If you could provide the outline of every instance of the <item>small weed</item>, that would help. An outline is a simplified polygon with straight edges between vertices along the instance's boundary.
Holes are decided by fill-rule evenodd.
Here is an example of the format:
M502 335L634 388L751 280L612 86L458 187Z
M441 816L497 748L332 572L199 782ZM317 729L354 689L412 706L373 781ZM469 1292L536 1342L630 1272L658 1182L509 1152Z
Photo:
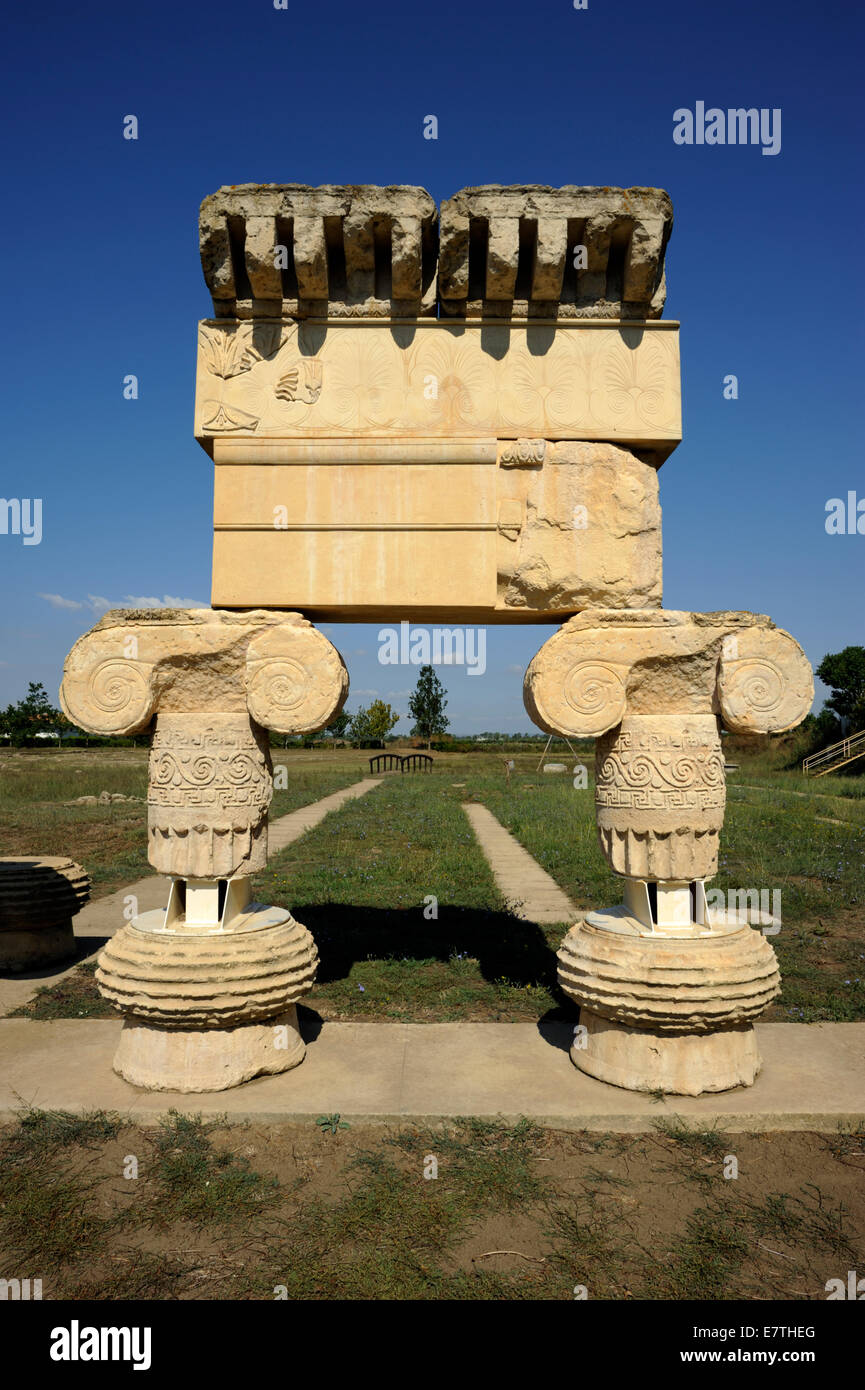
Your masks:
M322 1132L334 1134L341 1130L345 1130L351 1128L350 1124L341 1120L339 1113L319 1116L316 1121Z

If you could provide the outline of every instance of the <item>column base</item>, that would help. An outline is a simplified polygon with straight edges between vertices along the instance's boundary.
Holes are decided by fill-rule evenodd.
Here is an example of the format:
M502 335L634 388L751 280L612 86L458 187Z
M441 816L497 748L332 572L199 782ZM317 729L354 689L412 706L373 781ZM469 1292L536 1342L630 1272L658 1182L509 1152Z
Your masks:
M669 935L644 929L613 911L606 914L592 914L569 931L559 950L559 982L564 992L580 1005L581 1028L575 1035L571 1056L575 1066L595 1078L625 1089L683 1095L717 1092L752 1084L761 1068L752 1023L781 991L775 954L762 932L726 920L707 935L699 924L690 924L696 936Z
M41 928L0 932L0 970L16 973L31 971L43 966L62 962L73 958L78 950L71 919L64 923Z
M166 1028L134 1018L125 1019L113 1065L116 1072L131 1084L150 1090L201 1093L229 1089L260 1075L285 1072L299 1065L305 1056L306 1047L299 1030L296 1007L292 1005L280 1014L264 1021L224 1028L184 1029Z
M587 1030L581 1039L583 1046L573 1045L569 1055L578 1069L599 1080L627 1090L690 1096L723 1091L753 1084L762 1067L753 1024L744 1024L710 1032L678 1034L636 1028L597 1015L584 1008L580 1011L580 1022Z

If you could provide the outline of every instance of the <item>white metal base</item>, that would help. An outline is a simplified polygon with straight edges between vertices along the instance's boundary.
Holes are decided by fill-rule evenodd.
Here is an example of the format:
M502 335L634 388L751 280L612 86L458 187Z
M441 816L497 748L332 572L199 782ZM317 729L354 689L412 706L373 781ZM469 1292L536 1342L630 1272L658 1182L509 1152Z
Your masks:
M250 880L247 876L221 880L172 878L167 907L144 912L136 916L132 924L140 931L174 934L207 936L261 929L278 925L289 920L290 914L287 910L252 901Z
M778 931L778 924L771 914L751 908L744 911L708 907L704 880L652 882L624 877L624 902L619 906L587 913L585 919L592 926L621 935L686 939L728 935L746 925L760 927L768 935Z

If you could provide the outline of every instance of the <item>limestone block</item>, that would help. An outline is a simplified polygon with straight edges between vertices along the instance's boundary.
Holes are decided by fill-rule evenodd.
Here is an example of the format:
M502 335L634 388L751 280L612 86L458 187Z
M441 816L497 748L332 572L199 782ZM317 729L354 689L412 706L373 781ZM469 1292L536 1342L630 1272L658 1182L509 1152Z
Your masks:
M439 296L444 314L570 317L658 318L664 304L664 252L672 227L672 208L668 195L659 189L485 185L463 189L442 204L439 256ZM585 247L585 263L576 250Z
M784 630L751 628L731 635L722 652L718 689L722 722L730 731L761 733L780 732L796 726L810 709L814 697L813 676L810 664L798 643Z
M616 934L582 921L569 931L559 951L559 983L572 999L599 1015L637 1027L646 1027L663 1032L698 1032L753 1021L780 992L780 977L774 952L763 933L747 925L731 933L684 940L657 936L632 937Z
M202 202L199 225L202 268L217 316L249 318L264 312L296 317L312 315L387 316L434 315L438 212L431 196L419 187L325 186L245 184L222 188Z
M281 732L305 732L320 728L338 712L348 693L347 673L338 654L326 638L299 614L258 610L236 614L207 609L157 610L112 610L74 645L66 661L60 695L63 710L75 724L94 733L127 734L147 729L157 709L161 714L194 713L248 713L250 702ZM261 698L271 671L278 691L284 690L285 661L291 661L292 693L289 703Z
M661 516L656 468L628 450L606 443L561 442L551 445L541 468L499 460L513 471L499 481L499 497L516 500L522 508L522 523L512 541L499 539L498 587L499 603L506 609L527 609L544 614L595 606L660 607L662 592Z
M614 873L649 881L689 881L714 875L725 802L724 763L720 747L719 720L731 727L781 731L801 721L810 709L814 693L810 667L797 642L763 616L736 612L701 614L660 610L623 611L595 609L574 617L544 645L527 669L523 700L532 720L549 734L596 738L596 810L600 845Z
M309 439L324 445L333 440L432 441L534 438L605 441L656 451L660 463L682 438L678 323L650 320L638 324L564 319L556 324L454 321L421 318L409 324L370 319L286 320L259 317L251 322L234 317L202 321L199 330L194 434L211 454L216 440Z
M90 880L84 869L70 858L33 855L0 858L0 969L15 971L30 970L74 956L76 948L72 919L90 898Z
M297 1025L296 1002L312 988L319 955L307 929L290 917L282 924L195 936L179 931L144 930L134 922L123 926L100 953L95 977L101 993L123 1013L124 1025L114 1063L115 1070L131 1083L149 1089L192 1093L222 1090L260 1075L286 1071L302 1062L306 1050Z
M150 1090L197 1094L219 1091L239 1085L260 1075L278 1074L292 1069L303 1061L306 1049L298 1024L296 1007L292 1006L267 1021L212 1029L168 1029L150 1024L135 1017L125 1018L113 1066L115 1071L131 1084Z
M611 445L517 440L500 443L492 440L434 446L407 442L399 448L370 444L276 445L216 445L214 599L221 607L259 601L297 606L315 617L348 612L367 617L439 613L454 622L467 615L488 621L529 620L572 612L602 599L608 606L661 603L661 520L656 469L631 451Z
M672 1033L633 1027L581 1009L580 1022L586 1033L570 1050L571 1059L578 1069L600 1081L626 1089L645 1092L693 1096L724 1091L752 1084L763 1067L753 1024L742 1024L710 1031L690 1033Z
M545 731L565 736L596 737L620 724L626 709L635 714L717 714L728 727L757 726L766 732L779 732L803 720L814 698L809 663L796 642L764 616L740 612L700 614L669 610L636 610L592 609L575 616L548 641L529 665L524 684L524 701L531 718ZM787 671L791 680L780 699L777 687ZM769 672L777 677L767 695Z
M339 711L348 693L348 677L342 658L326 638L310 625L300 631L296 625L280 624L265 629L252 637L247 650L246 679L248 710L254 721L265 728L284 733L299 733L324 727Z
M215 461L213 604L225 609L259 605L298 607L313 616L389 617L397 607L411 617L524 621L578 611L588 605L653 607L661 601L661 552L656 468L680 435L678 358L675 333L665 324L643 329L565 326L551 334L541 328L420 323L410 332L373 323L277 326L279 339L262 337L262 324L204 325L199 356L196 431Z

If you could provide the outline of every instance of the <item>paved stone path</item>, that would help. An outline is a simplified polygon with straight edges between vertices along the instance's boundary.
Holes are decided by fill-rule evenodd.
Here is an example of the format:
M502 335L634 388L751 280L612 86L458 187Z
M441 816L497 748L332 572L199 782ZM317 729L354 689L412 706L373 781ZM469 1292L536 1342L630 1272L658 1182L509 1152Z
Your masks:
M81 953L76 961L59 966L48 966L36 971L0 978L0 1017L30 1000L42 985L55 983L66 977L78 964L94 958L105 939L111 937L121 924L137 913L165 906L168 898L168 880L162 876L153 874L87 904L73 920L74 934L81 942ZM339 809L347 801L363 795L379 783L381 779L366 778L271 822L268 829L269 854L275 854L316 826L332 811Z
M477 803L463 803L463 807L504 898L511 910L522 919L538 923L573 922L579 912L560 887L487 808Z
M316 826L332 811L339 809L348 801L362 796L381 782L381 778L368 777L276 820L269 826L269 853L274 854L288 845Z
M661 1117L678 1116L691 1124L729 1131L814 1130L829 1133L865 1121L865 1023L755 1024L764 1066L753 1087L699 1097L669 1097L664 1101L597 1082L575 1068L568 1054L573 1029L566 1023L440 1023L418 1024L322 1022L309 1010L301 1018L309 1050L300 1066L279 1076L263 1077L231 1090L201 1095L146 1092L123 1081L111 1068L121 1021L0 1019L0 1120L11 1120L24 1104L79 1113L97 1108L121 1112L139 1123L153 1124L170 1109L262 1123L305 1121L335 1111L350 1123L442 1119L453 1115L498 1116L513 1124L522 1115L552 1128L648 1132Z

